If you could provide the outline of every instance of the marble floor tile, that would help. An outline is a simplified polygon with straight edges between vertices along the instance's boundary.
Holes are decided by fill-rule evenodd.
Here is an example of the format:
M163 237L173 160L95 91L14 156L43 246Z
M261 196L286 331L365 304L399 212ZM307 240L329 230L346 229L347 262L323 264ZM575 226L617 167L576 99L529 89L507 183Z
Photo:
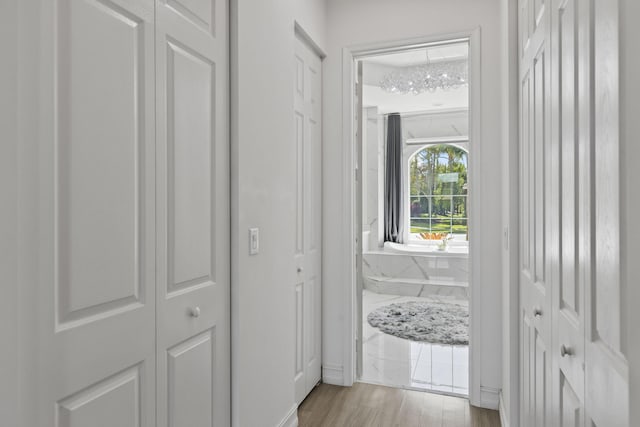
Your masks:
M403 388L428 390L459 395L468 395L468 384L469 376L468 367L469 357L468 346L455 346L412 341L385 334L369 325L366 319L368 313L379 307L393 303L409 301L437 301L441 298L412 297L379 294L363 290L363 368L361 381ZM467 301L455 300L442 298L445 302L468 305Z

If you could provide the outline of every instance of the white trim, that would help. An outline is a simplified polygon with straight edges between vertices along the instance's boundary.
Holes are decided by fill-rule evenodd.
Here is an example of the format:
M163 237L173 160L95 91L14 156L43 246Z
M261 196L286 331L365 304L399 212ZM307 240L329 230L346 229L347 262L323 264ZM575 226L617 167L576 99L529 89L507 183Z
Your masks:
M407 145L423 145L436 144L459 143L467 143L470 137L462 135L463 136L443 137L431 137L413 138L409 138L405 141Z
M344 385L344 379L343 368L340 366L326 366L326 365L322 367L322 379L323 383L334 385L340 385L340 386Z
M278 427L297 427L298 425L297 408L298 410L297 405L293 405L292 407L278 425Z
M327 55L322 49L314 40L304 28L303 26L296 21L294 21L294 35L296 36L310 47L320 58L322 61Z
M500 392L499 399L499 412L501 423L501 427L510 427L510 423L506 412L506 408L504 402L502 392Z
M499 410L500 400L500 394L501 390L496 388L480 386L480 399L479 404L473 406L475 406L495 410Z
M343 385L351 386L355 380L356 340L356 331L355 306L356 302L355 261L355 244L354 203L355 197L353 128L354 62L357 58L422 47L428 45L465 41L469 41L470 81L469 99L470 113L469 117L471 145L481 144L481 86L480 27L470 30L446 34L349 47L343 49L342 104L343 187L342 242L344 264L342 268L344 281L345 324L343 339ZM481 350L482 341L480 335L482 329L480 312L482 311L479 284L479 264L472 261L481 255L479 245L471 243L470 252L470 282L477 285L471 286L470 317L470 402L477 406L483 406L480 387L481 377ZM481 182L476 165L481 156L475 154L476 150L470 146L470 178L474 191L470 193L469 202L472 211ZM468 219L471 236L477 222L473 216ZM494 404L497 409L498 398L496 393L495 398L489 398L488 405ZM479 239L471 237L471 242Z

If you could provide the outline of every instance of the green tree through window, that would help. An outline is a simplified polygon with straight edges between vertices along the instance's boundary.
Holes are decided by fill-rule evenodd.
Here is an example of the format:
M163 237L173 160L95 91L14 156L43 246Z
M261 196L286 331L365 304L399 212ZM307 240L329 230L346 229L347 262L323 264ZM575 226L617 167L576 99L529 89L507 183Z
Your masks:
M410 231L417 236L421 234L432 233L448 233L453 235L456 240L467 240L468 234L467 212L468 164L468 155L467 151L453 144L438 144L425 147L413 155L409 160L410 196Z

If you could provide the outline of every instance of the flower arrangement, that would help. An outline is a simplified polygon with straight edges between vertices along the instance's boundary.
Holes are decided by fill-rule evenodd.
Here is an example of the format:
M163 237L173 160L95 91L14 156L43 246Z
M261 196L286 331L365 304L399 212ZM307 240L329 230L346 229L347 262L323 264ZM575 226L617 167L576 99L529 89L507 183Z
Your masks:
M441 240L438 246L438 250L441 251L445 251L447 250L449 241L453 239L453 236L449 234L446 234Z
M429 232L423 232L419 234L424 240L442 240L442 239L447 237L448 235L447 233Z

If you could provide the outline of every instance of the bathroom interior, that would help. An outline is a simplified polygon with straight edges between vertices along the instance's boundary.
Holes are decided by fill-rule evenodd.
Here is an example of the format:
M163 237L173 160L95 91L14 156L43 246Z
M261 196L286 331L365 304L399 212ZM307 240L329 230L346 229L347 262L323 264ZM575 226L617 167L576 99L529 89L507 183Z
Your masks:
M362 63L362 126L361 149L362 181L360 194L362 205L362 284L362 353L360 381L402 388L463 396L469 393L469 356L468 333L469 309L469 224L468 199L470 187L467 171L469 163L469 44L465 39L363 58ZM401 165L394 183L389 176L393 161ZM400 206L390 211L390 193L395 193ZM394 155L388 151L392 143L399 149ZM420 83L426 74L430 85Z

